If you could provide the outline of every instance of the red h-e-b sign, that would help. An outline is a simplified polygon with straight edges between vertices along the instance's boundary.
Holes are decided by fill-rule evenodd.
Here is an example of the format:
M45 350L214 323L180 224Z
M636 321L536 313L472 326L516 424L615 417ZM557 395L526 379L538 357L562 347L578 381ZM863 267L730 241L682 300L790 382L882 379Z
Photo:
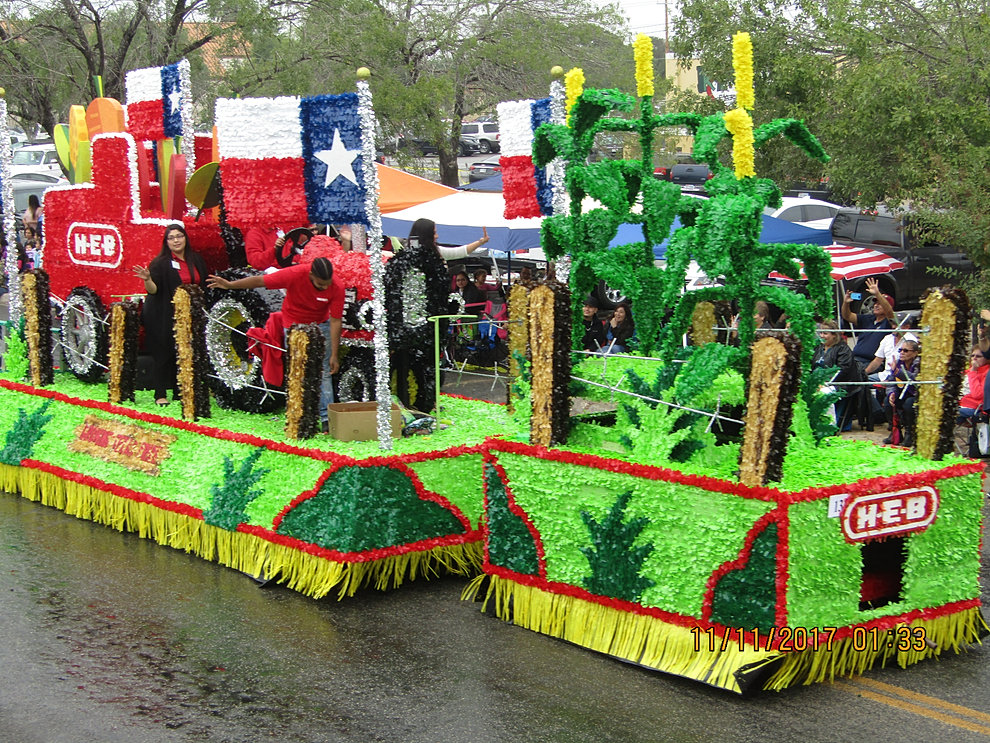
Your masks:
M68 258L74 263L80 265L107 268L117 268L121 263L123 252L121 233L115 225L79 222L74 222L70 225L67 237Z
M847 501L842 511L841 518L843 532L847 540L854 542L868 540L886 536L923 530L934 521L939 507L939 495L934 488L926 486L893 492L852 496Z

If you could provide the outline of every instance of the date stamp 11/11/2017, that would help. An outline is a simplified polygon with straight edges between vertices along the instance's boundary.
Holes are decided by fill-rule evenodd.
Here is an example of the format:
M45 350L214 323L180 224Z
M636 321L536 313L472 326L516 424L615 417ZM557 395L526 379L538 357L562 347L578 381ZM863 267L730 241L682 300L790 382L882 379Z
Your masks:
M736 647L740 650L753 649L786 652L822 651L829 652L839 647L839 643L848 641L855 652L878 652L884 650L905 652L910 651L922 651L931 647L925 627L900 624L887 628L872 626L806 628L802 627L739 628L727 627L691 627L694 644L694 652L723 652Z

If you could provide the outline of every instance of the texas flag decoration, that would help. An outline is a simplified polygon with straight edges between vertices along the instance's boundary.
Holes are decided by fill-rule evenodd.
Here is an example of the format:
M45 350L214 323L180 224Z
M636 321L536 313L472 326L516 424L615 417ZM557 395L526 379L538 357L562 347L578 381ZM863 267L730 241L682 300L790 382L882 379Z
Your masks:
M535 168L532 157L532 147L535 131L540 125L551 121L550 98L545 99L504 102L497 105L501 150L500 164L502 171L505 206L504 216L508 219L537 217L552 214L552 188L546 168Z
M127 72L125 78L127 131L138 140L160 140L184 135L187 131L191 132L192 105L189 61L183 59L176 63L161 67L145 68Z
M303 98L293 97L231 99L217 99L215 120L220 158L220 173L228 219L235 226L266 226L318 224L368 224L365 183L361 156L363 144L357 93Z

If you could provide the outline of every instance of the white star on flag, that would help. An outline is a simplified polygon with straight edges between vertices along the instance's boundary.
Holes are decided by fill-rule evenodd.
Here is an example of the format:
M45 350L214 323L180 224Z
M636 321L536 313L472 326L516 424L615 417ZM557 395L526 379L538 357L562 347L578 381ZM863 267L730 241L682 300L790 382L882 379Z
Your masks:
M355 185L358 185L353 166L354 160L361 154L361 150L347 150L342 140L339 130L335 129L331 150L322 150L314 154L315 158L326 164L327 168L324 187L328 187L337 177L342 176Z
M178 111L180 107L181 97L181 93L177 90L173 90L168 94L168 98L171 108L171 113L174 113Z

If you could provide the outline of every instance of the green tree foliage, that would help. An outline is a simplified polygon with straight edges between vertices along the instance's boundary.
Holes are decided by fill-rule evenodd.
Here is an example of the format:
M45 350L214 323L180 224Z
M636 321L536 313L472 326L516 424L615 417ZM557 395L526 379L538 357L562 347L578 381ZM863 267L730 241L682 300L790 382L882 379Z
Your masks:
M426 139L438 146L441 181L458 186L456 156L462 118L492 112L499 100L547 96L552 65L583 66L592 81L616 84L614 60L620 58L624 39L613 31L621 27L615 11L585 0L564 4L543 0L508 0L495 4L480 0L445 0L435 3L416 3L393 0L312 0L288 4L299 11L277 37L257 41L266 54L252 54L248 63L228 72L230 91L250 95L282 93L311 94L353 88L355 67L366 66L373 72L370 82L386 147L400 134Z
M98 94L95 77L101 77L105 95L124 102L124 75L128 70L171 63L188 56L198 63L201 48L228 35L249 33L253 27L238 27L230 19L236 19L245 7L255 7L255 17L270 14L262 5L252 6L253 0L136 0L121 2L102 0L75 2L69 0L14 0L0 9L0 76L6 89L9 113L27 126L38 124L51 135L57 123L66 121L70 104L85 105ZM204 73L202 65L196 75Z
M632 491L626 491L620 495L603 521L599 523L588 511L581 511L581 517L588 530L593 545L579 548L587 559L592 572L584 581L584 587L593 594L638 602L644 590L654 585L654 581L640 574L644 563L654 549L652 544L633 545L635 541L649 521L647 517L638 517L624 522L626 508L632 495Z
M979 263L990 267L990 192L986 167L990 162L990 28L987 4L981 0L936 0L927 3L827 0L823 3L743 0L685 0L675 27L673 48L682 58L700 57L704 69L718 80L731 80L731 60L727 42L733 31L750 31L755 53L757 115L765 120L780 116L802 117L821 139L834 159L817 171L771 146L757 156L757 171L782 182L826 175L836 196L868 207L883 200L892 206L910 203L912 209L927 212L938 238L964 250Z
M255 487L261 478L270 471L265 468L255 468L257 461L265 451L265 447L258 447L247 456L235 471L234 462L228 457L224 457L222 482L211 486L212 499L210 507L202 513L205 522L233 532L239 524L247 521L246 506L263 493L262 489Z

